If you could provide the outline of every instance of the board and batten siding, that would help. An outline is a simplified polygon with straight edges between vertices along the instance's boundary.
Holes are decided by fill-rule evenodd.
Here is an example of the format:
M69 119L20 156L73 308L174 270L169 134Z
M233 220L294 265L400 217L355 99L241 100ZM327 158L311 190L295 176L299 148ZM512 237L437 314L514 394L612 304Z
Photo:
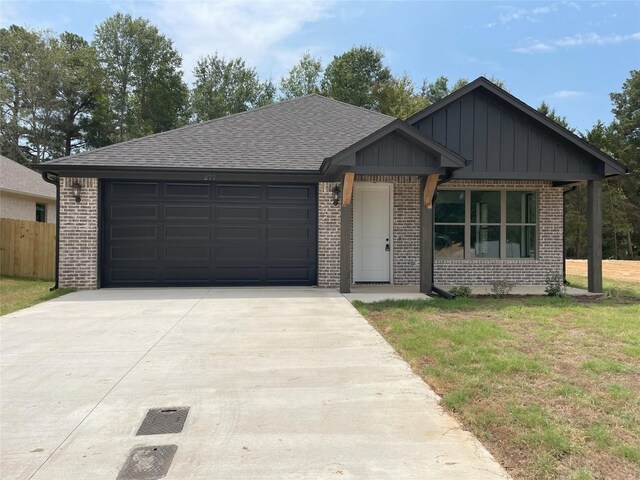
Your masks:
M603 165L560 138L553 132L527 118L520 112L491 94L473 91L414 124L421 132L469 160L471 164L455 172L455 178L474 178L497 179L508 178L563 180L577 176L600 176L604 174Z
M398 167L414 167L435 168L439 168L439 160L437 156L423 148L421 148L414 142L408 140L398 133L391 133L374 143L364 148L356 153L356 166L364 166L371 167L375 166Z

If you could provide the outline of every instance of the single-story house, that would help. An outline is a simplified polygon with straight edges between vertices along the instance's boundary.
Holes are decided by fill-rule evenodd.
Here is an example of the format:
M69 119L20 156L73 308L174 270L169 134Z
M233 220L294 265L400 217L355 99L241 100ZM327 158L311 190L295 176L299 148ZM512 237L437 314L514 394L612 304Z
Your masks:
M313 285L349 291L353 284L376 283L419 285L422 292L430 293L435 285L485 285L504 280L523 285L543 285L546 273L563 271L563 192L579 182L588 184L589 290L601 292L601 191L603 178L628 172L621 164L482 77L404 121L315 94L44 163L40 167L44 175L56 174L59 179L59 286L80 288L160 286Z
M56 187L44 181L40 174L0 154L0 218L16 219L50 223L56 223Z

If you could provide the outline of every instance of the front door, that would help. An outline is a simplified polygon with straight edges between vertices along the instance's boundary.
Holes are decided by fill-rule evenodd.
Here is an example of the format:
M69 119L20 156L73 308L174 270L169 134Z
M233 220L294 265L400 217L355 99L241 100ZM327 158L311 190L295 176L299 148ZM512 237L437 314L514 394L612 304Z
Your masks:
M353 203L354 214L353 221L353 251L354 261L353 270L354 282L390 282L391 264L391 229L390 225L391 195L391 184L355 183Z

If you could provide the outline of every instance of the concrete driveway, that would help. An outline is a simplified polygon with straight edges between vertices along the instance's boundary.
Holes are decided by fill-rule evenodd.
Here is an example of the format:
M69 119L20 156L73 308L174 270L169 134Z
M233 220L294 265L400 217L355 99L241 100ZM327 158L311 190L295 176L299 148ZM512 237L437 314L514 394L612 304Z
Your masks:
M74 293L1 318L1 426L1 479L115 479L134 447L174 444L178 446L166 479L490 479L507 477L502 469L472 436L440 409L436 396L345 299L336 292L309 288L237 289L116 289ZM148 408L190 406L183 432L175 434L135 436Z

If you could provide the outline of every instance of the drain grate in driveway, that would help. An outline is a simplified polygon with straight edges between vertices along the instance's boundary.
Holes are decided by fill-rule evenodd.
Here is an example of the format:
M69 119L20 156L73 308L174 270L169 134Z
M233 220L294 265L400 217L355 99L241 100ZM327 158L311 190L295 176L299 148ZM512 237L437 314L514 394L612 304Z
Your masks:
M117 480L155 480L160 479L166 476L175 454L177 450L177 445L162 445L158 446L139 447L132 450L125 464L118 475Z
M168 434L177 433L181 432L187 417L190 407L170 407L166 408L154 408L149 410L136 435L145 435Z

